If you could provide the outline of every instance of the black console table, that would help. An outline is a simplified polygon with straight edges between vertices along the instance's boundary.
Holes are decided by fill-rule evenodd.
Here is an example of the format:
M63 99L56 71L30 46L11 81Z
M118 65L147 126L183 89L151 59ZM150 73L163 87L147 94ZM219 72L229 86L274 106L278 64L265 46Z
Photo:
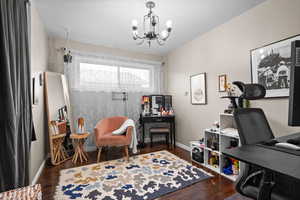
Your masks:
M141 147L144 147L145 145L145 124L148 123L152 123L150 124L157 123L168 123L170 124L170 128L171 136L170 135L171 141L171 146L172 144L175 148L175 117L174 115L160 116L152 115L146 116L140 115L140 124L142 128L142 140L140 144Z

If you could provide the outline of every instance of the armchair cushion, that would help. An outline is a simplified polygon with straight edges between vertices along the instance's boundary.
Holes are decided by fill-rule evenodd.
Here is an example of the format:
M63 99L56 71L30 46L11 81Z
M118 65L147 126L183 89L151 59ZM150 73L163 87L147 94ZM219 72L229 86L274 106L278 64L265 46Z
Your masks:
M99 122L98 123L95 128L95 143L98 147L103 146L117 146L130 145L131 141L132 133L132 127L128 127L126 130L125 128L126 134L122 135L114 135L112 132L117 129L119 129L122 125L128 118L126 117L116 116L118 117L114 117L106 118L104 119Z

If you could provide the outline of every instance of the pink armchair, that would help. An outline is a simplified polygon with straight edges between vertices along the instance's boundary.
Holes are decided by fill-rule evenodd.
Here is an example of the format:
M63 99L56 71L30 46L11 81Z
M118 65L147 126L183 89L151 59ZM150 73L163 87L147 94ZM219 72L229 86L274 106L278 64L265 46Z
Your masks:
M133 127L128 127L125 135L113 135L112 132L113 131L119 128L128 118L126 117L121 116L117 116L115 117L105 118L98 122L94 130L95 134L95 143L98 149L97 162L99 162L101 153L102 147L109 146L124 146L126 160L129 161L129 155L128 148L131 142L132 132Z

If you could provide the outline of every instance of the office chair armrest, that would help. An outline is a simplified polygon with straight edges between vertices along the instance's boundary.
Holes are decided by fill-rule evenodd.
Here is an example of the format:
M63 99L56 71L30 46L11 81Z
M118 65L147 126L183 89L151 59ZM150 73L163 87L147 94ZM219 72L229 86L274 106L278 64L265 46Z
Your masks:
M271 195L272 190L275 184L274 179L274 173L271 171L267 170L263 170L263 175L262 180L259 187L259 192L257 196L257 199L269 199Z
M247 177L243 182L241 186L244 187L246 185L247 185L248 182L252 179L258 176L259 175L264 174L264 171L262 170L258 170L260 171L256 171L252 173L248 176Z

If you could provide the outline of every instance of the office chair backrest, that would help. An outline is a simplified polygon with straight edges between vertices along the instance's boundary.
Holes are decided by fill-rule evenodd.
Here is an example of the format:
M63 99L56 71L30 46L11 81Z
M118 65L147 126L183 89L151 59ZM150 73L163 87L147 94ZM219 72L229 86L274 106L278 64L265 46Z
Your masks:
M245 108L241 109L236 109L234 113L234 116L237 127L242 145L253 144L273 139L274 137L273 133L271 129L264 113L262 109L256 108Z
M242 96L241 94L240 98L250 100L255 100L264 98L266 94L266 90L264 86L260 84L246 84L242 82L238 81L234 81L233 84L237 86L240 90L242 92Z

